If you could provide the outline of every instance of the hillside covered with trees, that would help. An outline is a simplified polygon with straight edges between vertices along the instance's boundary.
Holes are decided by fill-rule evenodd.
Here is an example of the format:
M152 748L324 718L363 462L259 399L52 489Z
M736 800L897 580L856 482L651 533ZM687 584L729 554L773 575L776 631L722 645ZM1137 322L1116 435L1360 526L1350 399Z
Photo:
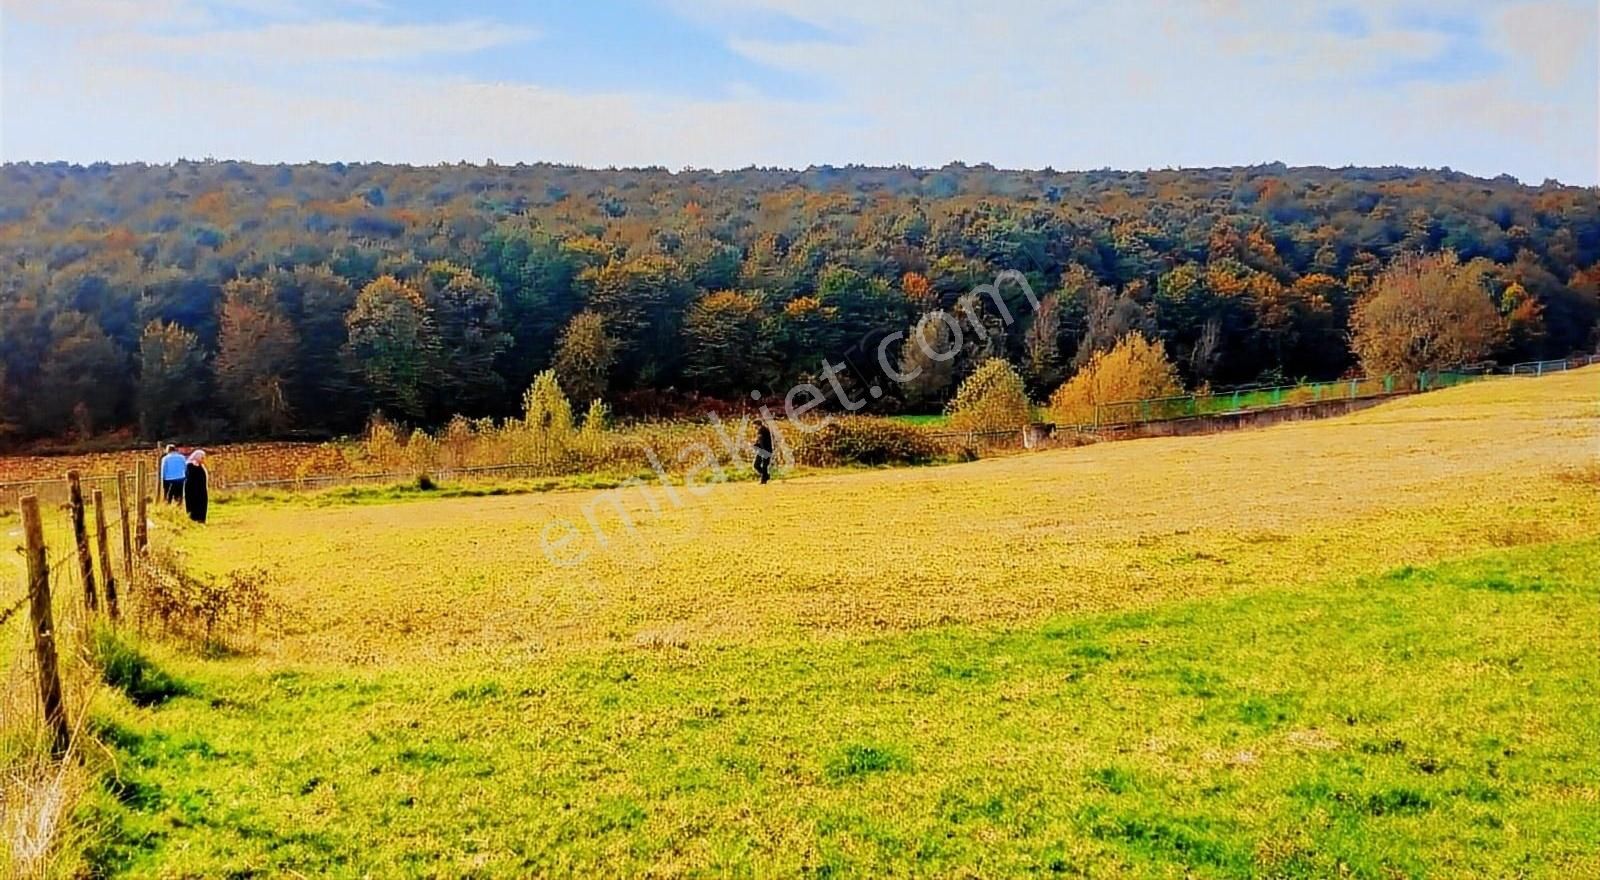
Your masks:
M1410 254L1450 252L1490 307L1483 354L1511 362L1593 348L1600 305L1600 195L1593 189L1405 169L1245 168L1144 172L1001 171L985 166L732 171L590 170L559 166L258 165L208 161L159 166L7 164L0 183L0 440L92 436L133 426L145 437L275 436L357 430L374 412L421 426L451 417L515 414L533 376L551 366L575 402L603 398L621 415L647 415L703 401L776 394L842 360L845 386L889 388L871 411L937 411L965 376L992 355L1012 362L1035 400L1045 400L1073 371L1133 332L1163 343L1184 384L1221 386L1264 380L1335 377L1360 367L1351 351L1352 314L1386 267ZM938 311L994 333L964 336L960 355L901 385L882 378L877 342L891 332L941 351L950 324L930 318ZM969 294L1005 269L1023 272L1041 303L1035 310L1016 285L1001 288L1016 321L1004 323L991 300Z

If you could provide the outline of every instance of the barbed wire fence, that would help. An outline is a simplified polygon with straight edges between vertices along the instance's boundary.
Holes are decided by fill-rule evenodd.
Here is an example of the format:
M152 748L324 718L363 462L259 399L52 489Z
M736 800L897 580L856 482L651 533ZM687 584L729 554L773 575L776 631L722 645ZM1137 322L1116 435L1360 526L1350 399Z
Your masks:
M0 567L0 583L21 584L20 594L5 598L11 591L0 591L0 668L5 680L0 696L0 729L5 732L7 752L27 766L3 768L10 779L34 775L45 782L60 775L40 770L67 760L79 747L87 722L85 710L101 678L94 661L94 634L100 626L120 626L124 600L135 590L136 555L145 553L144 541L135 541L134 517L145 511L147 505L121 491L113 501L99 488L84 496L79 475L70 472L63 481L68 487L66 504L45 505L37 495L24 496L19 503L21 528L5 532L5 543L21 561L20 566L8 558ZM112 549L121 546L120 566ZM126 485L125 475L120 475L118 487Z

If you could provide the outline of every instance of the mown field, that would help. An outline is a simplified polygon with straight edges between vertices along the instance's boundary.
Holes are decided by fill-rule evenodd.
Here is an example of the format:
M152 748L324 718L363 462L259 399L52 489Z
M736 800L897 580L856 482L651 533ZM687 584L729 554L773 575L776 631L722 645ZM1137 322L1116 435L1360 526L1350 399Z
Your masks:
M1394 402L1347 418L1224 435L1113 443L942 467L830 473L711 486L703 493L627 490L340 505L226 503L210 525L170 535L197 570L266 567L290 612L283 628L244 655L209 659L153 643L146 648L188 693L139 708L108 691L95 712L115 768L82 810L86 870L131 876L924 875L1208 876L1585 876L1600 873L1600 817L1599 579L1600 373L1591 370L1537 380L1502 379ZM571 539L553 563L540 544L558 523L573 523Z

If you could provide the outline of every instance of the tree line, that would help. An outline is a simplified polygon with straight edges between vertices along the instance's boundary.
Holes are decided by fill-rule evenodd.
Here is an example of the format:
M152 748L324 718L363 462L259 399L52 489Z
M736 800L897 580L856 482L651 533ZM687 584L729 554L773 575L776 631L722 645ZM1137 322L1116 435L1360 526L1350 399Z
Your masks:
M1515 361L1594 347L1600 304L1600 200L1595 189L1477 178L1446 170L1257 167L1148 172L1002 171L986 166L731 171L589 170L560 166L261 165L208 161L155 165L6 164L0 180L0 440L91 436L131 428L144 436L257 437L352 431L376 413L417 425L517 412L533 376L551 367L574 402L603 399L623 417L778 394L841 363L840 377L874 412L935 411L988 359L1011 362L1036 401L1130 334L1160 342L1186 386L1335 378L1381 356L1403 365L1449 352ZM1468 343L1381 342L1371 326L1455 326L1463 314L1479 332ZM875 351L886 334L899 333L901 361L925 360L913 383L888 382ZM1002 285L1000 299L973 291L1014 269L1038 297ZM990 328L956 338L950 327Z

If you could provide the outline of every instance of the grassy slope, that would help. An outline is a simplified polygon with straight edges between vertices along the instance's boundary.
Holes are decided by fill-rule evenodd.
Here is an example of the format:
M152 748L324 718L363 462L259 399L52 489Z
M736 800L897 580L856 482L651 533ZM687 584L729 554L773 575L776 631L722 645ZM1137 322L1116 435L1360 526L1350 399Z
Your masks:
M746 650L606 653L560 662L312 674L182 664L196 693L154 709L111 712L107 735L124 757L120 781L93 808L108 832L100 863L150 877L257 870L336 874L642 872L903 872L1008 874L1037 870L1219 876L1420 873L1461 876L1600 871L1591 843L1600 833L1600 771L1591 754L1600 721L1593 634L1600 626L1600 542L1492 553L1435 569L1406 569L1352 583L1073 618L1006 631L955 627L877 638L770 643Z
M255 658L213 662L156 651L194 692L146 709L107 699L100 714L119 772L84 812L102 840L91 861L128 875L641 873L1134 873L1155 876L1565 874L1600 872L1589 842L1600 835L1596 630L1600 628L1600 529L1593 521L1594 377L1576 374L1536 383L1493 383L1396 403L1352 418L1220 437L1126 443L963 466L814 478L778 486L718 486L707 505L647 521L568 585L528 541L543 517L570 513L582 494L301 510L226 507L215 528L181 537L202 565L255 561L281 569L284 596L305 612L298 629ZM765 523L765 543L741 542L752 516Z

